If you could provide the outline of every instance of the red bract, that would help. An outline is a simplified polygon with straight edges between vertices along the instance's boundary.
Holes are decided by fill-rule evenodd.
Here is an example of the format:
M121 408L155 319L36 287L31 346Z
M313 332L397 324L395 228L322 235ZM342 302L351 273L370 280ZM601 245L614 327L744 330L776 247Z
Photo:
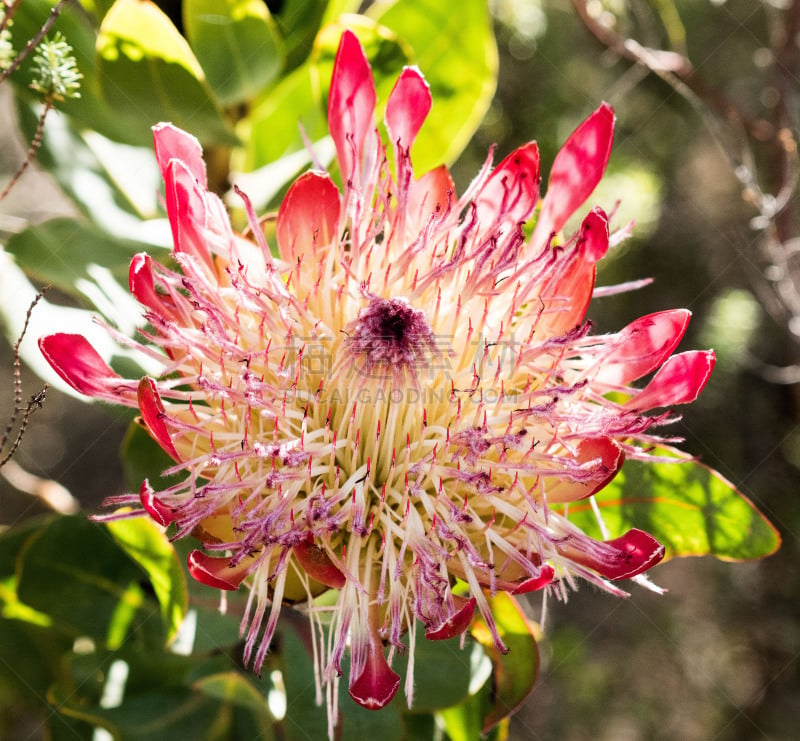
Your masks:
M324 172L306 172L290 187L277 214L277 244L270 249L247 202L255 243L233 232L221 201L207 189L200 146L192 136L166 123L154 128L156 154L165 182L177 271L138 254L131 265L130 286L152 328L146 339L148 355L162 354L163 376L128 382L115 374L80 337L56 335L41 339L42 350L61 376L82 393L140 407L142 424L186 476L166 491L156 492L145 482L140 493L117 501L143 508L155 521L202 541L188 563L194 579L224 590L248 586L245 660L261 669L283 600L305 607L321 639L324 619L332 639L315 640L320 681L333 682L349 641L351 695L369 709L390 702L400 682L390 665L420 620L429 639L449 638L465 631L477 609L503 650L486 594L545 589L562 598L578 576L616 594L624 594L613 582L638 575L663 558L664 549L639 529L603 543L590 537L566 519L564 505L592 496L614 477L627 458L646 459L651 446L663 442L652 429L672 419L667 410L651 416L647 411L692 401L705 384L714 361L711 351L672 355L690 318L682 309L643 317L616 334L593 336L584 316L594 289L596 264L609 248L609 219L599 207L586 213L574 235L560 233L603 176L611 148L615 116L605 103L577 128L556 158L539 212L539 150L533 141L518 148L493 169L489 160L460 199L444 166L416 179L409 152L432 103L426 82L416 68L404 69L385 107L394 165L390 167L373 120L376 96L370 67L354 34L345 32L337 55L329 100L329 117L343 188ZM314 598L329 588L339 589L334 608L315 605ZM643 389L630 384L655 372Z

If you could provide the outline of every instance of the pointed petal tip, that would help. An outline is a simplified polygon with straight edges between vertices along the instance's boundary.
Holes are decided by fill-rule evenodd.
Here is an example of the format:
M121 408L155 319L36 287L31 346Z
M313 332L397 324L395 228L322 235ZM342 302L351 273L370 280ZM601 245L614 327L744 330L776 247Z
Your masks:
M174 460L179 461L180 457L175 447L166 424L167 415L155 381L151 378L144 376L139 383L137 397L142 419L147 430L155 440Z
M336 147L338 161L345 181L350 180L357 172L363 157L365 140L373 123L373 117L376 101L375 83L367 57L357 37L349 28L342 33L334 64L328 102L328 126Z
M247 562L240 563L235 566L230 566L227 558L212 557L200 550L194 550L189 553L187 564L190 575L197 581L213 588L229 591L236 591L246 576L248 564Z
M400 685L400 676L392 670L383 654L382 647L378 646L371 649L364 668L358 678L350 684L349 691L350 696L361 706L371 710L375 710L385 707L394 697Z
M469 599L438 627L435 629L427 629L425 633L427 639L432 640L445 640L462 634L470 625L478 601L474 597Z
M54 371L71 387L84 395L105 398L118 396L120 402L124 401L121 388L116 392L115 387L125 380L112 369L83 335L67 333L56 333L39 338L38 343L41 352Z
M206 168L202 155L202 146L197 138L169 122L161 122L152 127L155 153L161 174L164 179L167 167L171 160L180 160L197 180L205 187L207 183Z
M614 137L615 119L613 108L604 102L578 126L560 149L553 162L541 211L531 241L538 246L546 243L551 234L560 232L569 218L588 198L603 176L610 157Z
M716 359L713 349L703 351L689 351L669 357L645 388L626 402L625 407L641 411L694 402L707 384L715 365Z
M292 550L297 562L312 579L334 589L340 589L346 585L346 577L335 565L325 551L313 543L313 538L306 542L295 545Z
M432 107L432 98L429 84L416 66L406 66L396 82L387 101L385 120L390 139L393 145L409 150Z
M293 263L302 255L308 254L327 247L336 236L341 208L339 191L328 174L315 171L310 171L300 176L289 188L279 208L276 227L276 237L281 256L284 261Z
M140 488L139 498L142 506L150 517L160 525L165 527L174 522L176 518L175 511L157 498L147 479L145 479Z
M553 580L555 576L555 569L549 564L544 564L541 568L541 572L539 576L530 578L523 581L516 585L510 593L514 595L526 594L531 592L540 590L549 585Z

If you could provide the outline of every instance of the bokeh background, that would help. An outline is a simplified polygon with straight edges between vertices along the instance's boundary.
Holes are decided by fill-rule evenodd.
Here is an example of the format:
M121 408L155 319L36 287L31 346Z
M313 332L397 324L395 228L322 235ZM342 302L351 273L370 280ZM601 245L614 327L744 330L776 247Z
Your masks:
M634 235L601 264L598 285L651 277L654 283L638 291L595 301L589 313L599 330L619 328L639 315L672 307L688 307L695 316L680 349L714 347L719 357L715 373L699 401L687 408L674 431L687 439L684 447L733 481L775 524L784 539L781 551L761 563L724 564L709 558L671 561L652 571L653 580L669 591L661 597L634 586L629 600L616 600L585 586L565 603L548 602L540 646L542 665L538 686L511 724L511 738L571 741L705 741L790 740L800 738L800 501L800 394L800 336L797 190L791 136L798 136L800 3L795 0L495 0L491 3L500 57L498 91L483 124L453 170L461 191L478 168L490 144L497 144L497 159L531 137L540 142L544 172L567 134L603 99L618 112L617 134L608 175L592 200L610 210L619 198L616 225L635 219ZM126 490L117 453L128 422L124 415L50 391L44 409L36 413L15 460L27 473L62 484L90 511L105 497ZM68 208L47 176L35 168L1 206L4 230L17 218L39 221ZM11 525L46 509L40 502L0 478L0 522ZM0 170L11 174L25 150L16 134L10 90L4 89ZM7 345L2 351L0 419L7 417L11 401L12 352ZM21 717L9 726L19 740L41 738L38 726ZM25 393L34 393L39 381L23 367ZM531 617L542 619L541 600L528 604ZM787 195L776 215L769 195ZM646 49L668 51L670 55L647 54Z

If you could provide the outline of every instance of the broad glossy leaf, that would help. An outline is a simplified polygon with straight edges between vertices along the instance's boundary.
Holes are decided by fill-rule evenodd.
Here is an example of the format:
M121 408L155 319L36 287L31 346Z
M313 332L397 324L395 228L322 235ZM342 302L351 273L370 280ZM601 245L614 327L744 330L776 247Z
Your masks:
M418 0L412 3L395 1L375 18L380 24L392 30L402 42L413 50L412 62L421 69L430 86L433 99L433 108L413 147L412 157L417 173L423 173L441 164L451 164L463 150L480 124L490 104L496 87L498 60L491 20L485 0L459 0L457 7L434 0ZM386 4L377 4L376 8L379 12Z
M245 154L241 169L250 171L272 163L284 156L301 150L304 146L300 127L313 142L327 135L327 124L319 98L314 94L310 65L303 65L284 78L256 103L250 115L238 125L237 132L245 143Z
M492 684L489 680L473 695L459 705L438 711L437 715L444 726L450 741L472 741L479 738L483 741L508 741L508 718L501 721L485 733L483 729L483 720L491 704Z
M105 270L116 283L123 300L128 297L127 280L130 261L137 252L159 250L151 245L136 241L114 237L93 226L72 219L60 218L35 225L11 237L5 248L28 274L37 280L51 285L66 293L86 301L86 295L78 286L83 282L90 281L89 276L99 268ZM135 302L129 299L134 309Z
M161 609L161 614L166 630L168 641L174 636L184 618L187 609L188 595L183 569L171 544L162 529L149 519L142 518L111 521L105 525L127 554L137 562L147 573Z
M235 144L236 140L217 106L200 65L185 40L164 13L150 0L117 0L103 20L97 40L97 64L98 78L104 98L129 125L150 137L150 126L160 121L169 121L192 132L204 143Z
M55 519L28 540L19 558L17 592L21 600L37 610L51 616L56 625L77 635L85 635L112 645L120 645L130 633L157 615L158 606L146 597L140 585L146 578L144 573L116 542L105 527L91 522L82 517L61 517Z
M330 2L326 0L284 0L273 16L279 27L283 37L287 57L286 62L289 69L296 67L307 58L311 50L313 42L324 16L337 17L342 12L356 11L359 3L349 0ZM335 12L335 16L329 16L331 12ZM343 6L340 10L336 5Z
M79 0L81 5L88 11L94 15L98 21L101 21L113 4L113 0Z
M683 457L672 463L646 463L638 461L627 461L615 479L595 496L604 521L613 539L633 527L648 531L666 547L667 557L705 555L709 554L725 560L757 559L771 554L780 546L780 538L774 527L734 485L706 466ZM594 537L601 537L598 525L588 503L570 505L569 518ZM676 451L661 449L654 453L675 458Z
M228 106L252 99L276 77L283 64L282 41L265 3L260 0L184 0L183 15L186 34L216 96L223 105Z
M80 91L81 98L55 102L56 108L67 113L91 128L117 141L142 145L147 145L151 140L149 129L145 131L128 125L129 121L103 99L96 62L96 33L91 17L75 4L68 3L62 10L50 32L60 31L72 46L79 70L83 76ZM26 0L18 4L14 16L14 38L34 38L56 4L57 0ZM11 78L17 84L19 94L27 100L39 100L27 87L32 78L32 55L28 55L20 68Z
M42 144L37 154L37 162L51 174L76 207L97 225L109 233L123 238L134 234L144 242L167 247L173 244L165 212L159 211L158 198L161 182L151 142L145 147L135 147L115 142L95 132L86 130L80 131L77 121L65 116L48 117ZM18 100L18 117L23 136L30 140L34 135L38 120L33 110Z
M530 694L538 677L539 665L538 651L532 628L515 599L502 591L488 601L500 636L509 651L503 655L495 648L490 631L480 617L473 623L472 634L483 646L493 665L494 670L489 682L491 686L482 719L482 730L486 732L512 714Z

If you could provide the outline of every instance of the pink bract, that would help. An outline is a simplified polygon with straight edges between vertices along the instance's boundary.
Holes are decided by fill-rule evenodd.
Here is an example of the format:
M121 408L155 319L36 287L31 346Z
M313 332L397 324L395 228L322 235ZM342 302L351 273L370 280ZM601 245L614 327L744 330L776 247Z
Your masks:
M246 661L261 669L284 599L306 609L316 632L318 678L333 683L348 643L351 652L350 693L361 705L377 709L391 700L401 681L390 665L398 651L413 650L416 620L431 640L465 632L477 610L504 651L486 595L545 590L562 599L578 577L616 594L625 594L614 582L641 574L663 558L664 548L640 529L603 542L591 538L566 518L564 505L590 497L609 483L628 459L646 460L651 447L666 442L653 431L674 418L666 408L696 399L715 362L711 351L672 354L686 329L690 313L679 309L645 316L615 334L593 335L585 316L594 288L596 264L609 250L609 218L599 207L586 212L573 235L560 234L600 181L610 157L614 112L604 103L574 131L554 161L544 199L540 199L540 157L535 142L524 144L492 168L491 157L460 198L445 167L415 178L409 153L431 106L430 91L419 69L405 68L388 99L385 116L395 163L391 168L374 122L376 95L370 67L354 34L344 32L335 63L328 110L342 187L326 172L307 172L290 187L278 211L276 244L269 247L248 204L255 241L234 233L221 200L209 191L199 142L168 123L154 127L155 152L163 176L177 270L138 254L131 264L130 287L152 328L141 341L163 358L161 377L127 381L110 369L81 336L53 335L39 340L43 353L65 381L84 394L139 407L142 424L185 475L166 491L142 490L115 502L137 507L180 537L193 533L203 545L190 556L190 574L205 584L228 590L246 584L251 593L242 625ZM313 599L328 588L339 589L334 608L318 606ZM654 372L649 384L630 385ZM405 685L411 702L412 675Z

